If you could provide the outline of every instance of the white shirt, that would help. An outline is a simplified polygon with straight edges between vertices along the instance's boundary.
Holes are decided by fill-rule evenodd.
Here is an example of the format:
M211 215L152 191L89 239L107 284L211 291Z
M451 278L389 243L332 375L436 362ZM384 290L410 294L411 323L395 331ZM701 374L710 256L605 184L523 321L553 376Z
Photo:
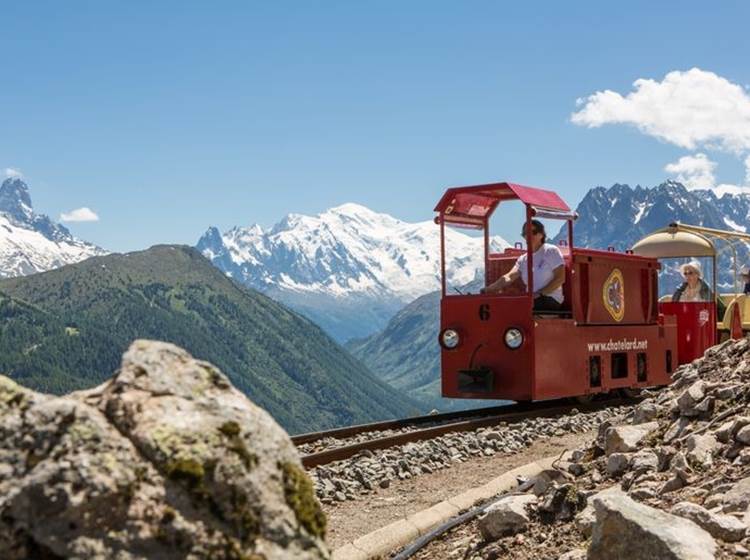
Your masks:
M538 292L550 283L554 276L554 270L565 263L561 252L557 246L545 243L532 255L533 277L534 284L533 289L534 293ZM524 285L528 286L527 252L517 258L516 267L517 267ZM546 296L554 298L558 303L563 303L563 294L562 285Z

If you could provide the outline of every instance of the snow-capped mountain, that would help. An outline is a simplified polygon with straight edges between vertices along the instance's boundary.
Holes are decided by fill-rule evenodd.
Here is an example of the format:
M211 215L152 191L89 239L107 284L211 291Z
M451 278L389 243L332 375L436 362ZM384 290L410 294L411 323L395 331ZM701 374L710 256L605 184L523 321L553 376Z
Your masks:
M0 186L0 277L14 277L44 271L83 260L92 256L106 254L104 250L90 243L77 239L63 226L52 221L48 216L34 213L28 187L20 178L12 177L6 179Z
M589 190L577 208L579 218L574 226L574 241L577 246L600 248L613 246L618 250L628 249L643 236L672 222L678 222L746 233L750 224L750 196L742 193L725 193L718 197L712 190L689 190L679 182L667 181L653 188L633 187L617 183L608 188L599 186ZM731 289L732 273L731 251L724 251L719 258L719 281L725 291ZM748 249L745 244L737 244L738 266L750 263ZM676 277L672 281L662 282L665 294L674 288ZM566 236L562 230L555 239Z
M316 216L290 214L268 231L258 226L232 228L223 234L212 226L198 242L197 248L217 266L235 279L290 305L316 322L340 341L363 336L382 328L390 317L406 303L440 287L439 228L433 222L407 223L385 214L375 212L363 206L349 203L328 210ZM482 240L449 228L447 242L449 282L453 285L462 285L472 280L482 262ZM493 238L493 247L508 246L501 238Z

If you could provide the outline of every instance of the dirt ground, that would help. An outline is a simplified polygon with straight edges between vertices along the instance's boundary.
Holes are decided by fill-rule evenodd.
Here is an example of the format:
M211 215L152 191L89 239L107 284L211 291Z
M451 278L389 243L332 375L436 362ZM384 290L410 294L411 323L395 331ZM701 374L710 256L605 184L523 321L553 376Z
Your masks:
M595 437L595 431L582 434L569 434L564 436L541 439L522 451L511 455L499 454L489 457L479 457L430 474L424 474L412 479L392 482L388 489L380 489L367 496L359 496L357 500L323 506L328 519L328 543L332 550L399 519L430 507L441 501L483 484L507 471L537 459L558 454L567 449L577 448Z

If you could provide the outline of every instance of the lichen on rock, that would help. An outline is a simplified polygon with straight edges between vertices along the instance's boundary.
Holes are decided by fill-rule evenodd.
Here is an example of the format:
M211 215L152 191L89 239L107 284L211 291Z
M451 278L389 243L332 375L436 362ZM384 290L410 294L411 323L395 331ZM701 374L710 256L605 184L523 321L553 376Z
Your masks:
M310 533L320 538L324 538L326 529L326 518L314 494L312 483L299 466L289 462L279 464L283 474L284 495L287 503L293 510L300 524Z

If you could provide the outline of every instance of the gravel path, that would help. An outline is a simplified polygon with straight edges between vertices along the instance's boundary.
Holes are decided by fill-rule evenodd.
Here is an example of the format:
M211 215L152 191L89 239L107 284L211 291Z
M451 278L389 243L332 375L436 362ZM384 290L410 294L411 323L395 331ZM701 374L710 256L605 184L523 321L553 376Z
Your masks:
M511 454L499 454L469 458L455 468L426 473L410 479L394 480L388 488L378 488L375 493L357 500L331 504L324 504L323 508L328 518L328 544L333 549L408 515L418 512L466 490L483 484L509 470L537 459L560 453L566 449L573 449L591 440L595 433L589 432L540 439L518 452ZM443 558L436 555L431 558Z

